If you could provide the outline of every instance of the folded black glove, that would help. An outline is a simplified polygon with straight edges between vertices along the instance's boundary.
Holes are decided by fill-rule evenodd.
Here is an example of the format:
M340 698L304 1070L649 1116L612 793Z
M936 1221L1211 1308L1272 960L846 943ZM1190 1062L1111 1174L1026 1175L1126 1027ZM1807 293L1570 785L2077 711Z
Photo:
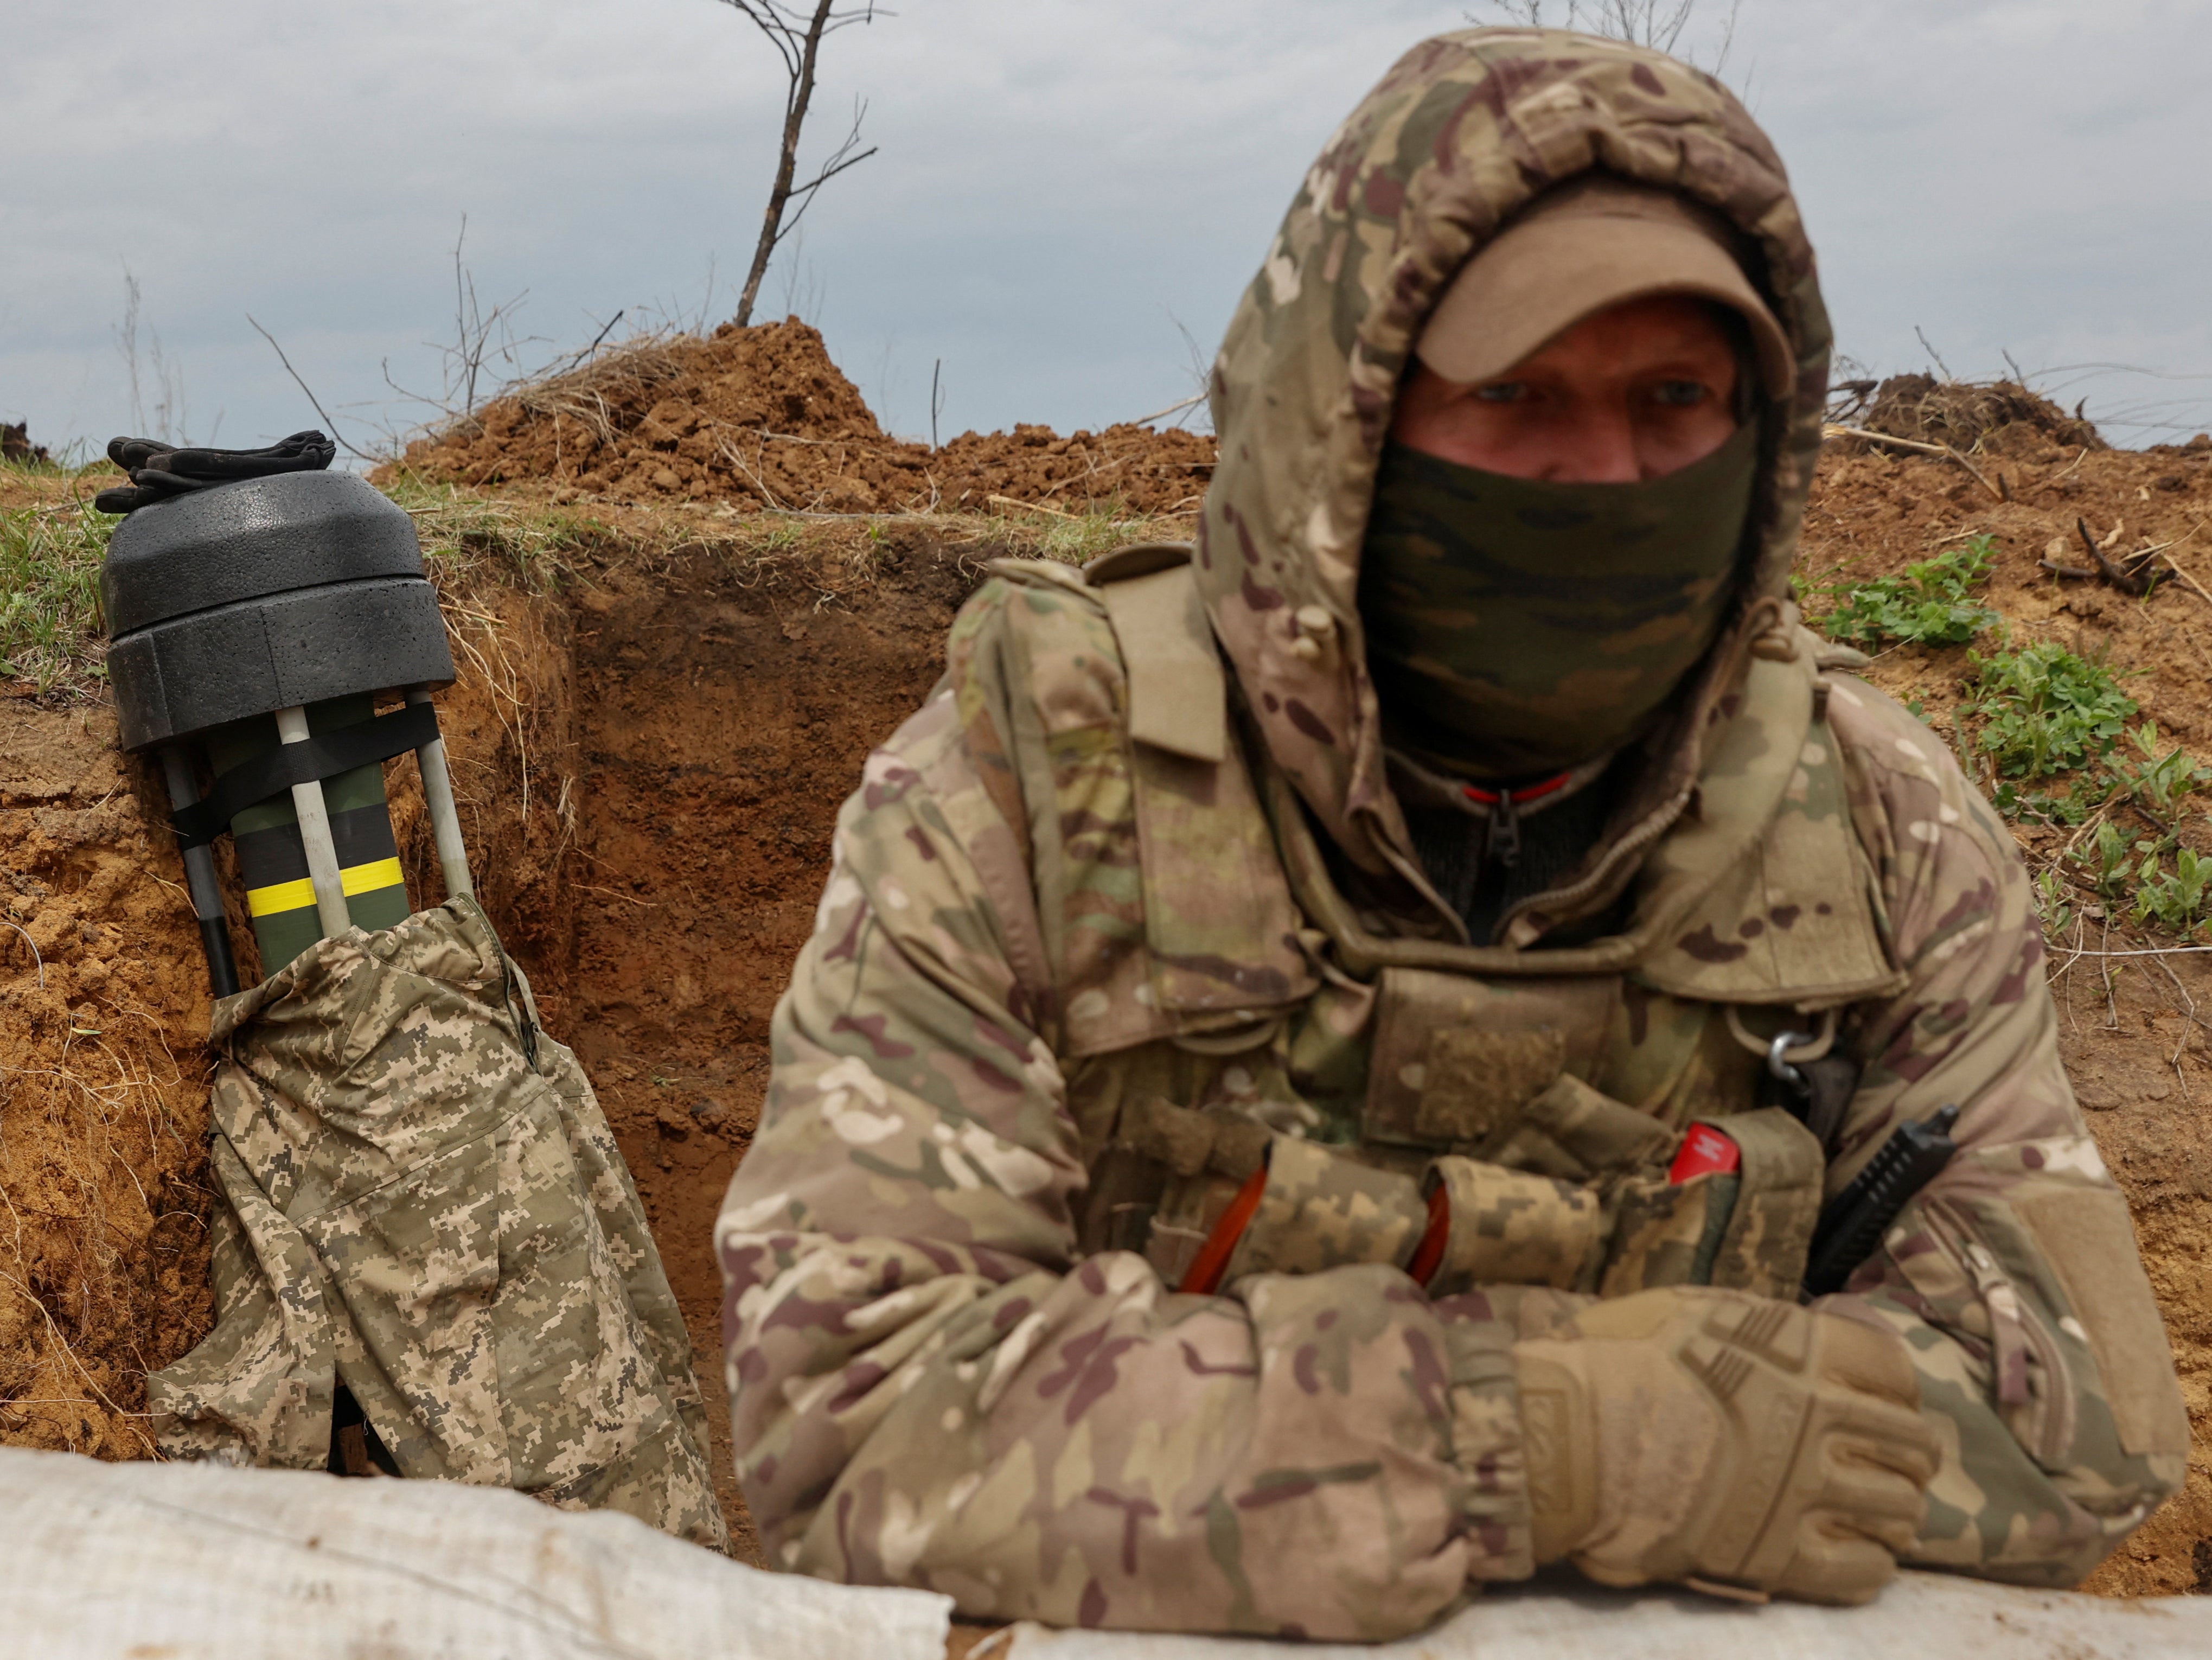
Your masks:
M93 498L95 509L108 514L123 514L182 494L237 480L327 468L336 456L336 445L322 431L312 429L295 434L274 445L257 449L185 448L150 439L117 437L106 447L109 459L129 475L131 483L103 490Z

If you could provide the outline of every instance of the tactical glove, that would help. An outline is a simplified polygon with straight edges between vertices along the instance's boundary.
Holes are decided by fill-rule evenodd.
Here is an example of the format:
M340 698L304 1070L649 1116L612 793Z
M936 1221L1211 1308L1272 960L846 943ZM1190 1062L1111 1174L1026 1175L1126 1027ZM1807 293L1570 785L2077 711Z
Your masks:
M131 484L102 490L94 498L94 509L107 514L126 514L169 497L227 483L287 472L326 469L335 457L336 445L320 431L310 429L263 448L229 450L179 447L157 439L117 437L107 447L108 458L131 477Z
M1600 1303L1577 1316L1569 1336L1515 1345L1536 1561L1570 1560L1591 1579L1617 1586L1672 1581L1723 1596L1762 1600L1770 1592L1824 1603L1869 1601L1895 1572L1894 1556L1914 1539L1937 1450L1917 1412L1917 1381L1899 1339L1861 1323L1741 1292L1674 1286Z

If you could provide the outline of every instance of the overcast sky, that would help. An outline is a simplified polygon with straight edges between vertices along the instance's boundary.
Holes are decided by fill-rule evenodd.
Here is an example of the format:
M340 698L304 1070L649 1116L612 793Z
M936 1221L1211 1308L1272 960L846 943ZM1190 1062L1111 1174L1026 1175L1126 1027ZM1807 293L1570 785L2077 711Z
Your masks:
M757 229L781 111L781 71L744 19L718 0L225 0L121 25L65 0L7 0L0 65L0 415L55 445L153 425L167 385L171 432L228 444L260 443L318 420L246 319L258 319L364 448L374 423L422 420L384 382L434 391L453 323L452 246L465 214L468 262L484 306L517 296L533 361L587 341L617 311L717 321L730 316ZM891 429L926 435L932 364L943 361L943 434L1041 420L1065 429L1144 415L1194 390L1188 336L1207 358L1304 167L1334 124L1406 45L1488 9L1419 0L907 0L897 13L831 41L806 153L826 149L862 98L875 156L824 190L798 251L769 273L759 314L800 311ZM1954 374L1991 375L2011 356L2130 442L2212 427L2211 6L2200 0L1742 0L1726 75L1777 138L1804 202L1843 350L1877 373L1929 366L1917 327ZM121 346L128 272L139 283L137 408ZM1709 64L1726 0L1703 0L1684 46Z

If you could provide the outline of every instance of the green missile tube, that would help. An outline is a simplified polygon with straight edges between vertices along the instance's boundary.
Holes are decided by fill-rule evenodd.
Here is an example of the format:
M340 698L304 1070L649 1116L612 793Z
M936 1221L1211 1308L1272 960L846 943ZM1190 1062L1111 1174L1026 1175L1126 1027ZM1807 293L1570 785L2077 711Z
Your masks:
M288 789L244 809L230 823L264 976L281 970L324 935L292 794ZM372 763L321 782L351 924L366 930L382 930L411 914L390 817L381 763ZM204 736L210 762L218 775L278 744L276 717L267 713L212 729ZM363 694L306 706L309 732L318 735L369 720L374 712L373 696Z

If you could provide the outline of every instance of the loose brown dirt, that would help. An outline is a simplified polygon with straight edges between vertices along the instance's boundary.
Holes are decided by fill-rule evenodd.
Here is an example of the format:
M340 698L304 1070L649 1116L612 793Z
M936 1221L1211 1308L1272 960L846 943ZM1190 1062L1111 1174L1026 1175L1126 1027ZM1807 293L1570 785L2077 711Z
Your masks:
M570 500L721 502L741 508L837 513L989 513L998 497L1008 502L1079 509L1109 503L1119 512L1155 514L1194 509L1212 467L1212 441L1188 432L1126 424L1062 436L1042 426L1018 425L1012 434L966 432L939 449L890 437L828 356L817 331L793 318L783 323L636 344L504 398L408 449L398 466L427 477L482 486L545 481Z
M842 489L881 436L842 375L805 394L810 333L788 325L700 343L692 367L626 392L618 441L592 454L609 472L562 581L533 590L491 569L441 574L463 679L440 700L481 891L539 990L549 1025L584 1057L636 1177L715 1405L714 1464L741 1550L751 1547L722 1422L712 1215L756 1122L766 1081L768 1014L811 924L836 810L866 752L918 702L940 667L944 628L989 554L1025 550L1015 523L946 517L820 521L737 548L714 539L751 497L738 471L702 465L698 502L618 485L644 462L634 437L673 385L699 410L712 352L732 374L748 350L799 408L717 406L724 424L800 433L850 447L836 465L774 476L791 490ZM116 759L106 708L0 697L0 913L29 930L49 964L43 994L21 939L0 930L0 1443L72 1447L105 1457L144 1456L143 1373L182 1353L206 1330L204 1035L207 1014L193 926L149 777ZM2143 600L2041 570L2036 562L2081 518L2119 551L2150 544L2212 590L2212 453L2028 445L2020 435L1972 458L2006 502L1951 461L1835 444L1820 465L1801 565L1808 586L1879 575L1987 533L1999 555L1987 593L2020 642L2050 637L2139 672L2129 686L2161 727L2212 759L2212 601L2174 578ZM2063 1052L2100 1141L2129 1195L2182 1371L2198 1440L2187 1488L2095 1576L2090 1588L2118 1596L2212 1590L2212 1146L2203 1120L2212 1091L2212 958L2075 956L2157 944L2078 896L2077 923L2052 950ZM517 410L505 450L454 434L415 471L510 480L476 492L524 512L583 486L567 410ZM1901 648L1882 654L1869 676L1948 732L1966 651ZM410 762L392 769L395 824L417 903L441 897ZM1099 451L1045 436L1030 488L1077 496ZM2022 851L2063 873L2063 834L2026 829ZM1200 489L1211 452L1203 450L1153 501ZM544 456L559 418L556 468L515 478L518 457Z

